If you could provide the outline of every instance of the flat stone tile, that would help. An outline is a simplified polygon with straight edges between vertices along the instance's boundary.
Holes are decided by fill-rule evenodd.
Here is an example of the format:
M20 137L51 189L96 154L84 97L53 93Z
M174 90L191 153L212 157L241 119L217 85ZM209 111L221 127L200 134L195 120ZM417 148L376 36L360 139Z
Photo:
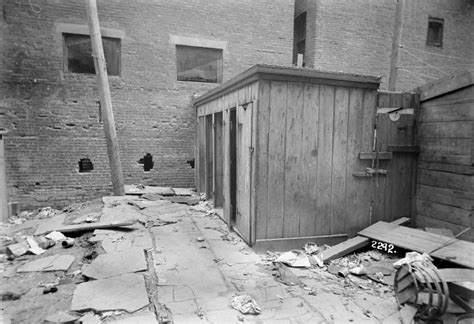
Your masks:
M17 272L22 272L55 271L67 271L76 258L72 255L55 255L51 256L45 257L28 262L17 269Z
M105 279L95 280L79 284L74 292L72 300L71 310L76 311L91 309L97 311L124 310L128 312L133 312L148 305L149 301L145 285L145 281L143 275L137 274L125 274L123 275Z
M142 248L134 248L123 251L108 253L97 256L97 258L89 264L84 265L82 269L82 274L90 278L98 279L102 279L117 276L125 273L129 273L147 270L147 265L144 252Z
M204 312L209 323L217 324L226 323L239 323L239 317L240 313L238 311L231 309L224 309L220 310L216 310Z
M108 322L108 323L115 324L158 324L158 322L156 319L156 315L152 312L148 312L140 314L132 315L119 319Z

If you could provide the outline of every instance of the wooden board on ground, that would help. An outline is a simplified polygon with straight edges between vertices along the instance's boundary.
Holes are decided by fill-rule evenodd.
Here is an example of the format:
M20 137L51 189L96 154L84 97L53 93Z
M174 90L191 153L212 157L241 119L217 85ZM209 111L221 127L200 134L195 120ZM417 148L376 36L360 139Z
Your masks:
M318 255L325 263L343 256L368 245L370 240L366 237L356 236L355 237L331 247ZM404 224L410 221L410 219L406 217L401 218L389 223L395 226L399 225Z
M391 244L408 250L428 253L438 248L438 250L430 254L433 257L452 262L470 268L474 268L474 243L460 240L456 240L444 247L440 247L453 239L448 237L402 226L396 226L396 225L380 221L359 232L359 235Z

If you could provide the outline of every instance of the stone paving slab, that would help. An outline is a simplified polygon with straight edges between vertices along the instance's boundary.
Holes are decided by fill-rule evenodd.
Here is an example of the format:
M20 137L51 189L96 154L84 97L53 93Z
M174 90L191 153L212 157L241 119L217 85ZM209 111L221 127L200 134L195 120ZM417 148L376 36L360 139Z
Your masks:
M97 311L124 310L128 312L133 312L148 305L149 302L143 275L137 274L126 274L106 279L94 280L79 284L76 289L73 295L71 309L73 311L79 311L91 309Z
M76 258L72 255L55 255L51 256L45 257L28 262L18 268L16 272L27 272L50 271L67 271Z
M123 274L147 270L147 265L143 248L132 248L124 251L103 254L99 255L92 263L84 265L82 269L82 274L87 277L97 279L102 279L117 276Z
M322 270L318 273L314 273L308 269L296 270L296 275L303 286L288 286L276 281L272 274L272 266L250 248L234 233L228 231L226 226L219 217L192 211L183 216L176 215L177 223L169 225L151 228L151 232L155 239L154 268L159 280L158 299L170 309L174 323L266 323L371 323L384 318L398 308L394 297L385 299L371 295L365 296L363 290L358 291L362 297L346 296L350 291L346 290L344 280ZM233 294L250 294L262 308L261 315L244 315L230 307ZM166 212L172 213L172 205ZM309 291L317 293L310 296Z
M149 311L144 313L128 316L125 318L117 319L106 323L117 324L158 324L155 313Z

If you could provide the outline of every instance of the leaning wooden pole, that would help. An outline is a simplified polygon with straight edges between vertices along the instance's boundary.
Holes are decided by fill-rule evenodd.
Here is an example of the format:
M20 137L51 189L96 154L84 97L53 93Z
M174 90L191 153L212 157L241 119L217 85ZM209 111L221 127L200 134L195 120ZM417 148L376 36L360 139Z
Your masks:
M397 0L395 16L394 33L393 32L390 66L388 89L390 91L395 91L398 74L399 56L399 50L401 43L403 27L403 19L405 3L405 0Z
M85 0L88 18L89 30L92 47L92 53L99 86L100 99L101 105L102 117L105 135L110 166L113 189L114 195L125 195L124 183L119 154L118 142L117 139L113 112L105 58L103 48L97 9L96 0Z

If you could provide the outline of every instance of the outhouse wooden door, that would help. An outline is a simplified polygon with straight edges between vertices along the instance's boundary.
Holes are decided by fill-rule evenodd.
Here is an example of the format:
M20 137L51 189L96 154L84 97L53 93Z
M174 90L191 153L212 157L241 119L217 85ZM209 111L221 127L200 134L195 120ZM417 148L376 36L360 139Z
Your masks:
M237 152L236 157L236 182L237 200L236 204L235 229L247 242L251 241L250 232L251 234L250 209L251 203L250 199L251 177L252 164L251 161L253 152L252 143L252 122L253 104L250 103L245 106L241 106L237 107L237 143L236 148Z

